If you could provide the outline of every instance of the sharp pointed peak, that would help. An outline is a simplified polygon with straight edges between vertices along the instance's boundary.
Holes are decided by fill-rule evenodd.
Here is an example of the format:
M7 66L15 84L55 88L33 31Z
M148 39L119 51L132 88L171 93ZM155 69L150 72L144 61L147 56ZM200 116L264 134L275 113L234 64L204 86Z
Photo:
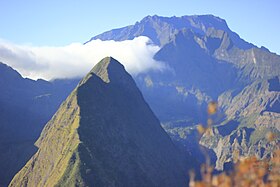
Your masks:
M129 75L126 71L124 67L119 61L112 57L109 56L104 58L96 64L83 80L80 83L80 85L83 84L94 75L99 77L103 82L108 83L112 81L117 81L125 74Z
M118 61L114 58L110 56L107 56L97 63L91 71L91 72L96 73L96 70L98 70L98 68L103 68L108 69L108 67L113 65L117 65L123 68L123 65Z

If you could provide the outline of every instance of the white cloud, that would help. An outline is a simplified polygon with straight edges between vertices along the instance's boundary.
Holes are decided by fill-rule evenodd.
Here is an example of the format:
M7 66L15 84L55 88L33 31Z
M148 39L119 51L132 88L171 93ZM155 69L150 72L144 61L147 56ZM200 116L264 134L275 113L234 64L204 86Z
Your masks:
M9 65L21 73L24 77L28 77L34 79L42 78L48 80L56 78L65 78L82 77L98 62L103 58L107 56L112 56L123 64L128 72L135 75L141 72L152 70L163 70L167 67L161 62L155 61L153 58L154 54L160 49L158 46L152 45L148 37L141 36L132 40L128 40L119 42L113 41L108 41L94 40L84 45L79 43L74 43L66 46L58 47L51 47L47 46L39 47L27 45L17 45L0 39L0 61Z

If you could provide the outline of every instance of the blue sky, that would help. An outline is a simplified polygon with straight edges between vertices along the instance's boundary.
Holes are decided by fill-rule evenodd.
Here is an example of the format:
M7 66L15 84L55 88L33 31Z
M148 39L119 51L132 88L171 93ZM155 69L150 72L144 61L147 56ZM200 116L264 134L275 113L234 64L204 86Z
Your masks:
M262 45L268 48L273 52L280 54L280 2L277 0L171 0L154 1L152 0L131 1L125 0L113 1L105 0L101 1L85 0L24 0L0 0L0 21L1 25L0 34L0 38L9 41L19 44L29 44L39 46L57 46L66 45L75 42L85 42L93 36L108 30L132 24L146 16L156 14L162 16L177 16L198 14L212 14L225 19L232 30L236 32L247 41L251 42L260 47Z

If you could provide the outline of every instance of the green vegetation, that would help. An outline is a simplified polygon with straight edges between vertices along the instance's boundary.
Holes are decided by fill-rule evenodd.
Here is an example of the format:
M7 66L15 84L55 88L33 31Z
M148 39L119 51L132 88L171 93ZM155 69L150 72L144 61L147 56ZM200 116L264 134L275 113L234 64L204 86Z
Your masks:
M71 160L73 154L77 148L79 143L79 139L77 135L77 129L79 125L79 109L77 106L77 102L74 91L61 106L60 109L47 124L42 133L36 144L39 148L36 154L31 158L23 169L15 176L13 180L10 184L10 186L53 186L58 183L58 182L65 173L67 167Z
M65 172L63 174L60 178L60 180L54 185L58 187L61 186L73 187L80 186L86 186L81 176L81 172L80 174L81 168L81 163L79 155L79 151L75 150L71 158L68 163L67 163Z

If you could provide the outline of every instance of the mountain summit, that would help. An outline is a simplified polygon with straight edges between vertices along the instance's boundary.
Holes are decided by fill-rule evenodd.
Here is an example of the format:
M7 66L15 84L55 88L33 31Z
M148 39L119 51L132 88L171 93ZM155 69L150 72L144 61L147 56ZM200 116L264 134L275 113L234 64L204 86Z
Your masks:
M48 122L36 144L39 148L37 152L14 178L9 186L130 186L187 186L186 174L186 170L184 169L185 161L168 136L161 127L159 122L145 101L132 78L120 63L111 57L107 57L100 61L80 83L61 106L52 119Z
M243 49L249 49L255 46L247 42L240 38L238 34L230 30L225 20L215 16L211 15L194 15L178 17L175 16L171 17L164 17L156 15L152 16L147 16L140 21L132 25L121 28L111 30L91 38L89 41L97 39L106 40L113 40L117 41L130 40L136 37L141 36L146 36L150 38L155 44L161 46L161 47L170 42L171 39L180 31L186 29L190 29L197 33L201 35L206 35L210 31L214 29L217 30L222 30L228 33L234 44Z

